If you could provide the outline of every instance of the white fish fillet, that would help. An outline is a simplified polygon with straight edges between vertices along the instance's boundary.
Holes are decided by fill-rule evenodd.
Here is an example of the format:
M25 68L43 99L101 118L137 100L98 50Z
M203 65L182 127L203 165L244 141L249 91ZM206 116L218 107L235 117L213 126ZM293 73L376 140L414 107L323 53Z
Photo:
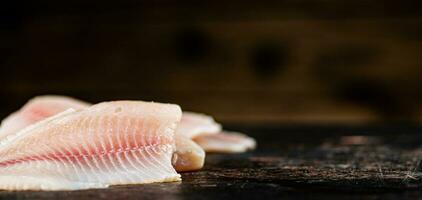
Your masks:
M193 140L182 135L178 135L177 137L176 135L176 151L173 158L173 165L178 172L188 171L192 171L201 169L203 167L205 160L205 153L204 149L194 142Z
M90 104L65 96L49 95L45 96L39 96L30 100L18 111L12 114L3 121L0 130L0 146L2 140L25 127L45 118L56 114L70 108L78 110L84 109L90 106ZM189 138L184 135L177 134L175 158L173 163L177 171L187 171L198 170L202 168L205 160L205 154L204 150ZM182 128L187 128L192 127L192 131L220 129L220 125L215 125L213 129L207 128L206 126L210 123L206 120L213 119L205 116L196 121L205 122L205 128L200 127L204 125L197 123L198 128L189 124L190 121L194 121L196 119L190 120L188 116L194 116L195 114L187 114L188 118L184 121L188 122L187 126L182 126Z
M106 187L112 185L175 181L180 180L180 175L176 172L171 163L173 154L175 150L175 136L174 132L182 114L179 106L170 104L149 103L138 101L117 101L97 104L81 111L69 110L29 126L4 140L0 148L0 189L15 190L70 190Z
M247 137L236 137L238 140L233 140L231 135L225 136L226 132L222 132L222 126L210 116L203 114L185 111L179 124L176 130L177 138L184 137L180 139L176 140L176 146L179 151L176 151L176 157L180 162L174 161L175 168L179 171L189 171L202 169L205 158L203 151L226 153L237 153L246 151L253 148L249 141L255 142L253 138ZM80 110L89 106L90 104L65 96L48 95L33 98L18 111L3 120L0 130L0 140L8 135L17 131L37 121L65 110L69 108ZM192 141L188 142L188 138L199 141L199 146ZM212 134L219 134L214 137L209 136Z
M36 97L30 100L19 110L5 118L2 122L0 128L0 140L7 135L14 133L38 121L64 111L70 108L77 110L85 109L91 105L91 104L70 97L55 95L45 95ZM175 133L181 134L189 138L192 138L204 133L209 134L217 133L221 131L221 125L215 122L213 118L207 115L190 112L183 112L182 119L177 128Z
M221 132L222 128L221 125L214 121L214 119L210 116L203 114L196 113L184 111L183 114L181 121L179 125L176 130L176 133L179 134L183 135L189 138L194 138L199 136L202 134L215 134L219 132Z
M18 131L26 127L27 126L46 118L71 108L78 110L83 109L89 106L90 104L68 97L52 95L48 95L46 96L39 96L34 98L29 101L18 111L10 115L1 122L0 129L0 140L5 137Z
M254 149L256 146L256 141L252 138L247 136L247 135L236 132L232 132L222 131L221 125L214 121L213 117L202 114L184 111L181 122L176 130L176 134L184 135L193 139L205 152L224 153L238 153L245 152L248 150Z
M248 150L256 148L256 143L254 139L243 134L235 132L222 132L217 134L206 134L199 137L193 138L194 141L203 148L206 152L225 153L237 153L244 152Z

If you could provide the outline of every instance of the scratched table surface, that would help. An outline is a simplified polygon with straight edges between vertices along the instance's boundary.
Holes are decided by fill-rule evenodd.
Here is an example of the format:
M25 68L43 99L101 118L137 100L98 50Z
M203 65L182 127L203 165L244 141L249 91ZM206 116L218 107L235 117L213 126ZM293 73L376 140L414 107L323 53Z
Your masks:
M420 161L422 157L422 133L422 127L412 126L330 127L301 126L254 128L238 127L232 126L231 128L246 132L257 139L259 147L255 151L242 154L233 154L229 155L217 154L207 155L205 167L202 171L182 173L183 182L149 184L145 185L116 186L107 189L75 191L39 192L32 191L22 192L0 191L0 199L128 199L231 199L235 198L248 199L340 199L392 199L396 198L405 199L413 199L422 198L422 165Z

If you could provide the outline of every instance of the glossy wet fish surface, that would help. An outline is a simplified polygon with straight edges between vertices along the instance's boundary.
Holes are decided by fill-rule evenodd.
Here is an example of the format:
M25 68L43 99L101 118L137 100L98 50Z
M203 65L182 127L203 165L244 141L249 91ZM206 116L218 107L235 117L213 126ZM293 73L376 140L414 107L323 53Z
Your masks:
M204 166L206 152L223 153L241 153L254 148L256 144L254 139L240 133L222 131L222 126L210 116L198 113L182 111L178 105L145 102L141 101L120 101L106 102L93 105L70 97L54 95L36 97L30 100L19 110L13 113L3 120L0 129L0 189L15 190L71 190L97 188L103 188L112 185L140 184L158 182L180 181L179 172L200 170Z
M179 181L180 177L171 164L172 155L175 150L174 131L181 117L181 111L179 106L162 104L139 102L119 101L98 104L82 111L70 110L58 115L45 119L22 130L2 143L0 147L0 189L19 190L69 190L107 187L111 185L148 183L156 182Z

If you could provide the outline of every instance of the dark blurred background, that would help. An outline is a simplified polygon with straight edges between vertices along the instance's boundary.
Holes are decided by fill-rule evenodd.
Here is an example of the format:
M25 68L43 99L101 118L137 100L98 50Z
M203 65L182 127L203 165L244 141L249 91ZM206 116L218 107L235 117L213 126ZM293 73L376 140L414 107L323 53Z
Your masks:
M332 0L230 1L150 1L128 0L112 1L58 0L41 0L37 1L9 1L0 3L0 112L1 118L17 109L31 97L43 94L63 94L93 102L116 99L137 99L179 103L186 110L200 111L211 114L224 123L260 125L302 123L347 124L386 123L419 123L422 119L422 2L417 0L389 1L371 0Z

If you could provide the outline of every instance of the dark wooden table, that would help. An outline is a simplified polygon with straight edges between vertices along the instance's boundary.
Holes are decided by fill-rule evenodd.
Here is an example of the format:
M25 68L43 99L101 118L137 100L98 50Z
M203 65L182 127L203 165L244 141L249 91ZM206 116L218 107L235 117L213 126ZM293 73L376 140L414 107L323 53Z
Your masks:
M422 145L422 127L410 126L332 127L292 126L288 127L257 128L231 127L244 131L257 138L259 147L256 151L243 154L235 154L229 155L215 154L207 155L205 168L201 171L182 174L183 182L125 186L118 186L107 189L66 192L0 192L0 199L141 199L275 199L295 199L299 198L328 199L388 199L392 198L409 199L422 198L422 166L421 161Z

